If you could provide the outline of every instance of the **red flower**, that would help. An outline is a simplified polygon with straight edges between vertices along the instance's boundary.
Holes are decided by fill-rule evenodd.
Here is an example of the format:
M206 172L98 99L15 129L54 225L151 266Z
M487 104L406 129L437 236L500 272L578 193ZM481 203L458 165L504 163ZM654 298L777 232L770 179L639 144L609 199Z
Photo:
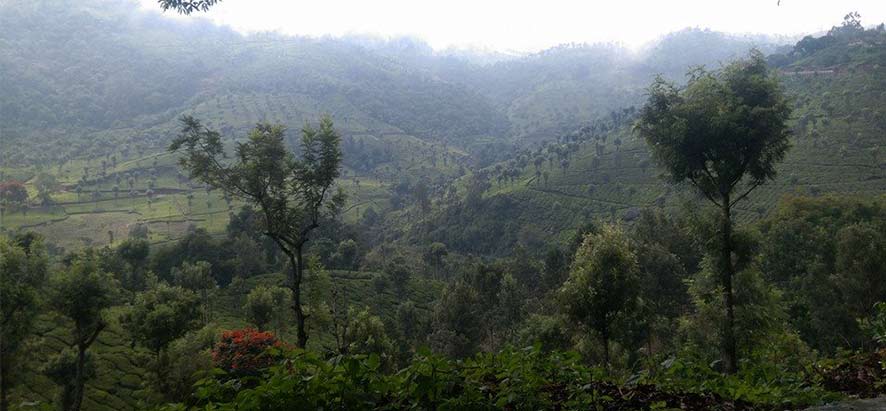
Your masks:
M282 346L281 342L277 340L271 332L261 332L251 328L236 330L230 330L223 333L221 339L216 345L212 353L214 363L216 367L223 369L233 374L244 375L256 374L260 370L274 364L277 358L267 352L268 348Z

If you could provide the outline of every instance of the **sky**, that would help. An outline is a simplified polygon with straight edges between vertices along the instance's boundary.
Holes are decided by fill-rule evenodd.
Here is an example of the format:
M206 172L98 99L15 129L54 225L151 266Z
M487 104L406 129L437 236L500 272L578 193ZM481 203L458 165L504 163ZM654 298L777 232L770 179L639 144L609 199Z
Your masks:
M208 18L218 24L227 25L240 32L277 31L285 34L307 36L375 35L381 37L413 36L422 39L438 50L449 48L472 48L509 52L534 52L560 44L614 42L636 49L662 35L688 27L695 27L740 34L771 34L792 36L820 32L840 23L848 11L859 11L866 26L886 21L886 0L753 0L407 0L223 0L206 13L196 13L190 16L178 16L171 10L164 13L171 18L184 19ZM139 0L143 9L160 10L156 0Z

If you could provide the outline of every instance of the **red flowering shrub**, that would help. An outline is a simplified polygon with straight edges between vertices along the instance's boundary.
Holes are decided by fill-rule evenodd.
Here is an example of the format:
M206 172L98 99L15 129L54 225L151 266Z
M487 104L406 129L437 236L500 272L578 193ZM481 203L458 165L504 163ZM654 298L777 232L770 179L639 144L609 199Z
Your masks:
M268 348L283 346L271 332L261 332L251 328L225 331L213 350L212 354L214 366L236 375L252 375L257 374L259 370L269 367L278 359L268 352Z

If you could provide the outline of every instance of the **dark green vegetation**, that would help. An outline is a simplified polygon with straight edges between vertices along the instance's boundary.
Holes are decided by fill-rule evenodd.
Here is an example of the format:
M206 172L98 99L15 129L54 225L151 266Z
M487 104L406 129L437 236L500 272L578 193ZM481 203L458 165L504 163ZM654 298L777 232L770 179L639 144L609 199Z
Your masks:
M341 408L420 409L779 409L803 407L847 395L882 395L886 380L880 364L886 339L886 184L881 147L886 132L886 38L882 27L864 31L854 14L828 34L785 45L691 29L673 34L637 56L613 46L563 46L525 57L441 54L414 40L306 39L269 35L244 36L203 23L179 24L140 13L128 2L38 1L0 9L0 76L3 80L0 198L2 202L0 387L10 407L78 409L126 409L153 408L298 409L338 403Z

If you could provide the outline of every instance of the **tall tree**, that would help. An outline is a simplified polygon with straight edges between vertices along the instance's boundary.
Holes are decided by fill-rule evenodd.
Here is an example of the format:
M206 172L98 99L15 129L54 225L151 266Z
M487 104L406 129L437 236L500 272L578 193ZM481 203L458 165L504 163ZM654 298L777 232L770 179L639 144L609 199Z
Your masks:
M78 411L81 407L87 375L87 351L96 340L101 331L107 326L104 317L105 310L111 306L114 290L114 278L100 269L98 259L92 252L88 251L76 258L68 269L60 273L53 279L49 301L54 310L73 322L72 334L73 338L72 346L76 351L74 378L71 382L72 396L67 411Z
M260 210L262 230L288 258L289 264L288 284L293 294L292 306L296 319L298 346L304 348L308 338L305 327L306 315L303 310L301 287L304 274L303 250L313 230L319 227L322 219L336 215L344 202L344 195L340 189L335 194L331 193L335 180L339 176L341 159L340 138L328 116L323 116L317 129L306 124L302 131L299 159L286 148L284 140L285 129L282 125L258 124L249 135L247 142L237 144L235 158L227 165L224 160L225 154L220 134L205 127L195 118L185 115L181 120L183 124L181 133L170 146L170 151L185 150L179 164L189 172L191 177L239 198Z
M747 59L736 61L713 73L699 68L690 71L688 84L682 89L658 77L650 87L648 101L642 109L635 129L648 143L657 162L666 169L671 180L678 183L688 181L709 201L722 211L718 259L726 311L722 345L727 372L736 372L738 363L735 339L733 281L736 269L732 260L733 247L733 207L758 187L776 176L775 165L783 159L789 146L790 131L786 123L791 113L788 101L775 75L768 70L763 54L753 50Z

